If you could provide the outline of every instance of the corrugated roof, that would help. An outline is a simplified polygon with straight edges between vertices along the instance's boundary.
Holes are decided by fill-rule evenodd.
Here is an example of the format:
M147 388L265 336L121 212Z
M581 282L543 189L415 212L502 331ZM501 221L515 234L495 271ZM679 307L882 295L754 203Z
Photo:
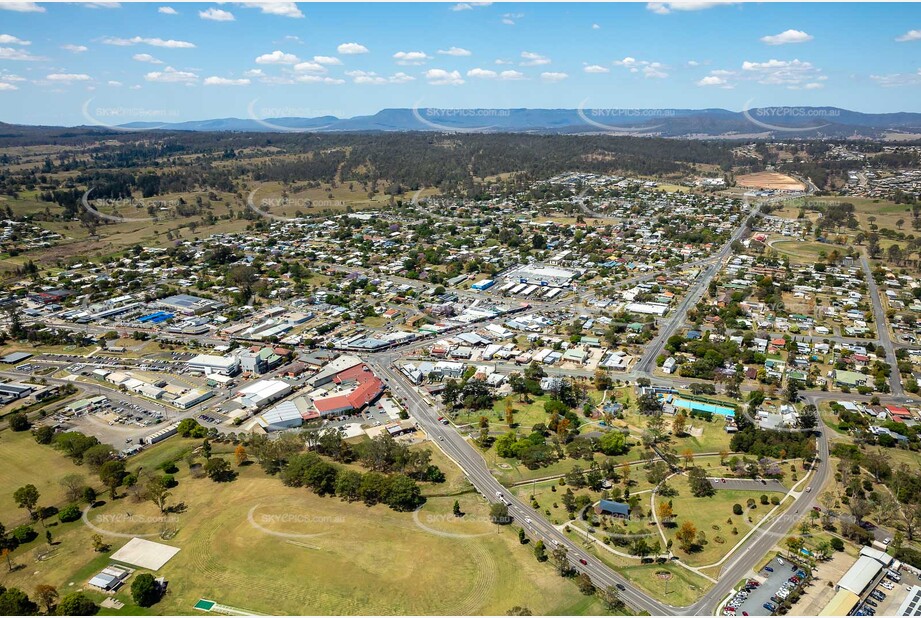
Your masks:
M879 572L882 567L881 563L872 557L865 556L861 556L857 561L840 580L838 584L838 588L848 590L857 594L861 594Z
M847 616L859 600L859 596L849 590L841 589L835 595L824 609L817 615L822 616Z

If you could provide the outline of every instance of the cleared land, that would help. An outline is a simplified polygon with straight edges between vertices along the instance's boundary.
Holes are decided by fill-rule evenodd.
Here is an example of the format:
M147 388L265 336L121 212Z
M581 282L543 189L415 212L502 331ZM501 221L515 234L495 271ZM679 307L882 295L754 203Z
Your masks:
M765 171L739 176L736 179L737 186L748 188L798 191L805 190L805 185L799 181L787 175L776 172L769 172Z

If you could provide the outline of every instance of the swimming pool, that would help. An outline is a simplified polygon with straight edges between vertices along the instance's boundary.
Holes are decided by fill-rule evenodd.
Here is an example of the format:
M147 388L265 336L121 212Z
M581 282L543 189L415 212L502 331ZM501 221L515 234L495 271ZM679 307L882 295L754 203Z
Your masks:
M685 400L677 398L673 398L671 402L673 406L701 412L708 412L724 416L734 416L735 412L734 409L701 402Z

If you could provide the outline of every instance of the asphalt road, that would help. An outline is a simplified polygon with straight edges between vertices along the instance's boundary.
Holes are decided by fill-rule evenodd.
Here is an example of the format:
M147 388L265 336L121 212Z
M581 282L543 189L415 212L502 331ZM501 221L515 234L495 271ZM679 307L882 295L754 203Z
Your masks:
M860 263L868 284L868 290L874 314L874 320L878 333L878 339L886 353L886 359L891 368L890 381L891 394L896 397L904 397L904 393L894 347L890 336L885 313L883 308L879 290L874 278L867 258L865 254L861 254Z

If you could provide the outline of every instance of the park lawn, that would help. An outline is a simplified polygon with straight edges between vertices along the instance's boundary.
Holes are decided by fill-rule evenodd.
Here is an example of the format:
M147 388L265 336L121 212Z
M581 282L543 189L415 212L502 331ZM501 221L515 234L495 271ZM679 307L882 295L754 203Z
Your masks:
M639 564L638 561L630 560L593 545L591 546L582 546L583 551L590 553L618 572L639 588L660 601L678 607L690 605L697 601L712 585L709 580L676 564ZM655 574L662 571L672 573L666 589L664 580ZM575 542L584 539L581 533L573 531L569 535Z
M30 431L20 432L13 432L8 429L0 432L0 520L9 530L17 525L28 521L28 514L13 501L13 494L18 488L28 484L34 484L40 494L40 506L65 506L65 490L59 483L60 479L69 474L75 473L85 475L89 481L94 476L87 468L76 465L72 460L50 446L38 444Z
M516 394L496 400L491 409L482 410L470 412L465 410L454 418L455 424L469 424L479 428L479 420L481 416L485 416L489 419L491 431L507 432L510 428L505 421L505 411L506 401L511 401L514 409L513 416L519 432L528 434L535 423L548 423L550 416L544 409L545 403L550 400L550 395L544 395L532 397L529 403L521 402Z
M537 563L512 527L497 528L488 521L488 504L471 492L457 498L466 514L460 521L451 514L455 497L431 498L418 513L399 513L381 505L373 507L317 496L305 489L285 487L277 478L266 477L258 466L239 467L240 478L227 484L192 478L185 464L180 462L179 485L170 492L169 504L185 504L185 511L161 516L155 505L125 497L93 509L88 516L92 523L121 534L155 534L167 529L170 538L164 542L182 550L157 573L170 581L170 592L153 610L160 614L188 614L199 597L252 611L271 614L501 614L514 605L526 606L535 614L565 613L574 610L601 614L600 605L585 600L573 583L558 577L550 566ZM25 568L0 575L0 584L31 590L40 582L53 585L63 592L80 588L108 560L92 550L92 530L80 521L54 527L57 545L52 556L38 563L33 554L39 540L19 549L12 558ZM114 552L127 538L105 535ZM127 585L116 597L130 604L129 589Z
M799 241L783 240L770 243L769 246L773 248L779 253L787 255L791 257L793 261L804 263L813 263L818 261L821 253L827 254L836 249L840 252L844 250L844 247L812 241Z
M725 418L715 413L710 421L697 418L688 418L687 436L679 437L672 437L671 444L680 456L686 449L696 453L718 453L724 450L730 451L731 434L725 432ZM702 430L702 434L698 436L690 435L698 429Z
M674 541L673 552L690 566L705 566L717 562L724 556L772 509L773 505L762 505L759 498L761 494L783 498L783 493L779 492L732 490L717 490L714 496L697 498L692 495L686 476L682 475L668 479L669 485L679 491L679 495L671 498L675 517L673 526L665 529L666 537ZM674 535L685 521L690 521L696 526L697 530L705 533L707 541L699 551L688 553L682 550ZM745 512L740 516L734 514L732 508L735 503L741 504ZM750 497L756 501L756 508L749 510L745 504ZM716 538L722 538L725 542L717 543ZM657 504L666 498L658 497ZM737 534L732 533L733 528L737 529Z
M710 581L703 577L678 565L667 564L652 564L632 566L621 569L621 573L645 592L667 604L680 607L690 605L697 601L712 585ZM671 575L667 582L657 574L668 571Z

